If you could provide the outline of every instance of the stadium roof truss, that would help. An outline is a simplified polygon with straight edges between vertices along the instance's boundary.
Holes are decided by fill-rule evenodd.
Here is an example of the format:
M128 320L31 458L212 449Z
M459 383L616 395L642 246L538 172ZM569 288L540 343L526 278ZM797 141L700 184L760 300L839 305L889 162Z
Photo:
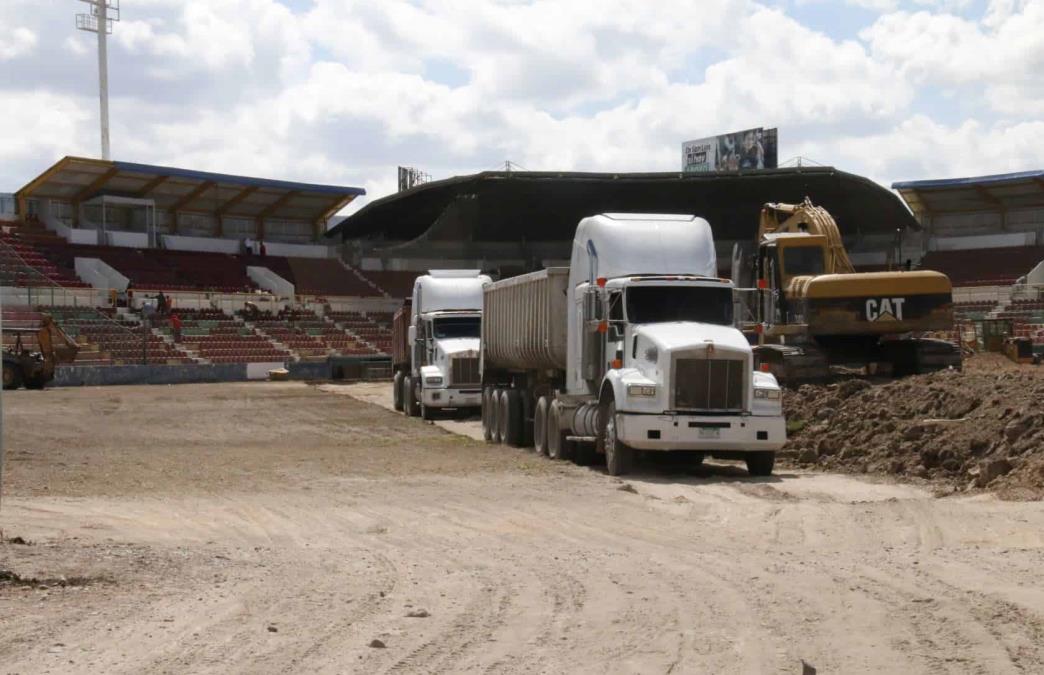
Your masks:
M1015 209L1044 208L1044 170L1025 172L964 178L897 182L892 186L918 216L945 214L1007 211Z
M78 217L80 205L104 196L154 201L156 210L172 214L175 227L178 213L196 213L215 217L220 237L223 217L231 217L255 220L263 237L264 220L308 222L314 225L316 236L321 234L328 219L357 197L365 194L364 188L310 184L115 161L108 161L66 156L15 193L19 213L26 213L25 202L29 199L47 199L68 202L73 206L74 219Z

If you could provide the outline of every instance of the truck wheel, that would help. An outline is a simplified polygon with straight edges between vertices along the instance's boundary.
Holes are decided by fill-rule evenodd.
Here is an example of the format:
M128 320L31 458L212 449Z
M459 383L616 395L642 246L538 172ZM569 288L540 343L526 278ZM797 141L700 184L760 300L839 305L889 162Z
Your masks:
M413 380L411 376L405 376L403 381L404 411L407 417L416 417L419 413L419 407Z
M17 367L11 364L5 363L3 365L2 378L2 385L4 390L11 390L18 389L21 384L21 374Z
M771 476L774 466L775 452L771 451L759 451L755 452L746 453L745 459L749 474L752 476Z
M502 443L501 425L500 420L501 415L500 402L502 390L498 389L493 389L490 397L489 416L489 421L491 432L492 442L497 444Z
M502 439L505 444L514 447L520 447L522 443L522 412L521 397L519 391L515 389L506 389L501 396L501 417Z
M394 375L393 382L393 409L396 411L403 411L403 374L401 371L397 371Z
M537 399L534 413L533 426L534 449L537 454L544 455L548 454L548 427L547 423L548 417L548 397L542 396Z
M557 401L553 401L548 408L547 421L547 442L548 456L553 459L570 460L574 453L574 444L566 439L570 430L561 428L561 407Z
M617 435L615 401L610 401L607 406L603 408L606 417L601 422L601 432L598 438L598 442L605 455L607 471L611 476L626 475L632 470L634 458L634 450L620 441Z
M491 387L484 387L482 395L481 416L484 440L487 442L493 442L493 431L491 422L492 416L492 405L491 401L493 388Z
M26 389L35 390L41 390L45 388L46 380L44 375L40 374L27 378L24 383Z

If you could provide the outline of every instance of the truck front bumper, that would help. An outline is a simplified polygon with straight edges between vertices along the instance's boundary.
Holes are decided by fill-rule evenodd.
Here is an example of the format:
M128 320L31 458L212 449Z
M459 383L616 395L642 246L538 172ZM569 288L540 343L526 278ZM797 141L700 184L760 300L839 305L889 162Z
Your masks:
M655 451L685 450L720 451L777 451L784 445L786 438L786 427L784 416L700 416L676 414L651 414L617 413L617 432L619 439L627 445L637 449Z
M481 388L467 389L444 388L434 389L422 388L421 395L421 401L426 407L437 408L457 408L480 407L482 396Z

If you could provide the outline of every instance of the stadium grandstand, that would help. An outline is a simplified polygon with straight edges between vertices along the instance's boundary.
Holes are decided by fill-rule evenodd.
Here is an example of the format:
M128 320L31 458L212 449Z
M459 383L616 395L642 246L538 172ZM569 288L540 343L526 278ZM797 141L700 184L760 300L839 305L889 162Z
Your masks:
M1009 320L1015 335L1031 338L1038 350L1044 348L1044 191L1044 170L964 178L897 182L892 186L903 198L922 227L913 235L908 235L905 248L909 256L922 268L939 270L947 274L954 283L956 313L966 340L973 330L975 323L985 319Z
M360 188L311 184L123 162L64 157L15 193L0 195L0 279L5 324L25 329L38 324L46 313L80 346L75 363L59 366L59 381L99 381L99 366L146 366L198 371L205 380L207 368L250 363L243 372L259 377L276 365L303 369L310 365L338 363L362 372L384 372L390 341L390 315L400 303L401 279L373 279L341 260L338 248L322 237L332 216L365 191Z

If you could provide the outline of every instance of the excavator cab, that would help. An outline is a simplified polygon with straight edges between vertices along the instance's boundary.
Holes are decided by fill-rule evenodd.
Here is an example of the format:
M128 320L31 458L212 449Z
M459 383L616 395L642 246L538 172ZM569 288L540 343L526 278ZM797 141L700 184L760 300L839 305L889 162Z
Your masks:
M775 325L804 323L806 311L803 300L794 285L795 280L824 274L828 242L825 236L803 233L767 234L760 248L755 268L758 287L768 291L772 295L771 309L763 314Z

